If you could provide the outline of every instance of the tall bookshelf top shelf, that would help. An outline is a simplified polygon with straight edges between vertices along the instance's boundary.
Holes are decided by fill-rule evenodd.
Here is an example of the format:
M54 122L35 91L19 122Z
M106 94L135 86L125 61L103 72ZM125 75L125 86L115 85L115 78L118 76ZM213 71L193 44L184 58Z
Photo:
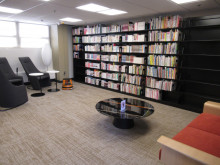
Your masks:
M105 33L90 34L86 34L78 35L73 34L73 37L78 36L76 37L89 36L98 36L102 35L100 36L104 35L102 36L109 35L113 35L128 34L146 34L150 31L167 31L180 29L179 30L185 29L186 28L176 27L175 28L171 28L155 29L148 29L137 31L123 31L119 32Z

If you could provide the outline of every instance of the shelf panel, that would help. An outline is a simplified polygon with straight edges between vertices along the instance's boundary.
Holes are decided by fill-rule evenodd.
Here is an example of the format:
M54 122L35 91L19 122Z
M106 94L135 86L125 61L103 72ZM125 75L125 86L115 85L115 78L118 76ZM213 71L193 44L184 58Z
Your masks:
M98 79L102 79L99 77L92 76L90 75L86 75L85 73L85 77L92 77Z
M130 84L136 86L142 87L143 89L143 86L135 84L125 82L121 82L121 83L126 84Z
M101 60L97 60L87 59L82 59L85 61L89 61L99 63L101 62Z
M220 72L220 70L212 69L199 68L189 67L179 67L179 69L190 69L191 71L191 69L195 70L204 71L209 71L216 72Z
M154 78L159 79L169 80L176 81L176 79L162 78L156 77L146 75L146 77L150 77Z
M204 82L199 81L185 80L177 80L180 82L193 83L205 85L216 86L220 87L220 84L216 84Z
M122 73L119 71L115 71L105 70L99 69L104 72L117 73Z
M148 32L148 30L143 30L139 31L128 31L118 32L106 33L92 34L84 34L80 36L95 36L98 35L96 36L101 35L105 36L108 35L113 35L128 34L137 34L135 33L139 34L143 34Z
M182 41L178 41L183 43L194 42L220 42L220 40L186 40Z
M166 68L164 67L169 68L177 68L177 66L174 67L170 66L165 66L153 65L146 64L146 66L153 66L158 67L162 67Z
M211 56L216 57L214 56L220 57L220 54L215 54L217 55L213 54L182 54L179 56Z
M112 81L119 83L121 83L121 81L119 80L115 80L104 78L100 78L101 80Z

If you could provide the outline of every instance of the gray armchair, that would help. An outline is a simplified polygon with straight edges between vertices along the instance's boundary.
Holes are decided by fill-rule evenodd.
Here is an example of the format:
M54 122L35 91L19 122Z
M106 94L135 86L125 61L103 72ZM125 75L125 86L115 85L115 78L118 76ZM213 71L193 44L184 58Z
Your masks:
M3 72L0 71L0 107L9 108L13 108L23 104L27 102L28 100L28 98L26 89L25 85L19 85L17 86L12 84L8 79Z
M15 85L22 85L23 83L23 77L19 76L16 75L11 68L6 58L4 57L0 57L0 71L2 71L8 79L9 81Z
M48 73L44 73L44 75L40 77L37 77L29 76L30 73L43 73L39 71L35 66L29 57L19 57L19 59L23 67L30 82L30 83L34 90L40 90L40 87L44 87L49 86L51 85L50 78L50 77Z

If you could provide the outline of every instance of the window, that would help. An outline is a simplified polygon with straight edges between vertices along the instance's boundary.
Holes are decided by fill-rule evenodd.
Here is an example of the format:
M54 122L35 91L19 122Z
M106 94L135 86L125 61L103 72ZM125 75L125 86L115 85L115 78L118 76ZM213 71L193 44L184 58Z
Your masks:
M19 31L21 47L36 48L40 48L47 43L49 43L49 30L48 26L40 25L29 24L23 23L19 23Z
M49 27L44 25L40 25L24 23L20 23L4 21L0 21L0 47L17 47L19 46L25 48L42 48L45 44L49 43ZM19 31L16 30L19 29Z
M16 30L16 24L17 23L13 22L0 21L0 47L16 47L17 45Z

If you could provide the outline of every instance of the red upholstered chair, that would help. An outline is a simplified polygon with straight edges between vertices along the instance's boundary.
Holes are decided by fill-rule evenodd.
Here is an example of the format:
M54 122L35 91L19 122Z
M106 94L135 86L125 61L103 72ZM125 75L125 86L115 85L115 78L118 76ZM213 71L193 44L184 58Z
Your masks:
M158 140L158 141L162 146L160 151L159 158L162 162L168 165L192 165L205 164L220 165L220 103L217 103L208 101L204 105L203 113L201 114L175 136L171 139L162 135Z

